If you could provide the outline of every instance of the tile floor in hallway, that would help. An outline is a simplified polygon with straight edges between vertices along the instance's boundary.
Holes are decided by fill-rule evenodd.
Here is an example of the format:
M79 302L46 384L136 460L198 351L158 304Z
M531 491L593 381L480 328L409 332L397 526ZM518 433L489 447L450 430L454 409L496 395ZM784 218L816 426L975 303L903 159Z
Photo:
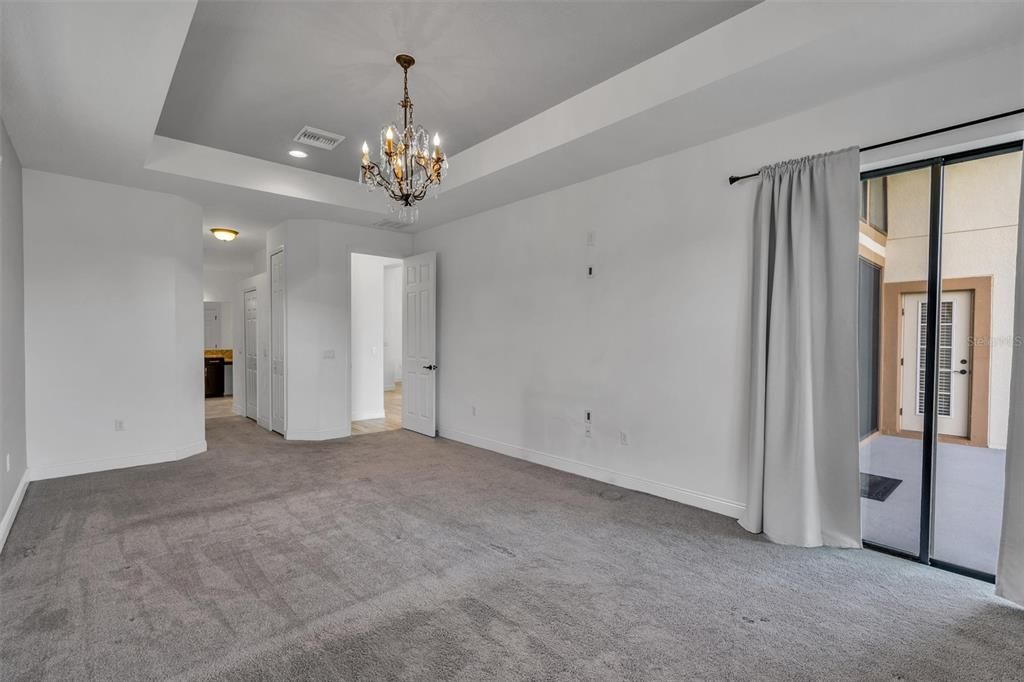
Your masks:
M205 413L206 419L220 418L234 416L233 407L233 398L230 394L226 396L205 398Z
M356 435L401 429L402 425L402 386L401 382L396 382L393 389L384 391L384 399L385 417L381 419L362 420L352 422L352 434Z

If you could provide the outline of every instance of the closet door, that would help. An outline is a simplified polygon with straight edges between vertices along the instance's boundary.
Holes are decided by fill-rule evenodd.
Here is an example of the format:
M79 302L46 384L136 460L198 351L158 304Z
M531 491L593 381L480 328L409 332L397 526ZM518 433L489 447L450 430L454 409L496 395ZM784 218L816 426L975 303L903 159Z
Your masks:
M257 294L255 289L244 292L244 360L245 380L244 384L245 396L245 416L255 421L258 417L258 350L257 337L258 333L257 320Z

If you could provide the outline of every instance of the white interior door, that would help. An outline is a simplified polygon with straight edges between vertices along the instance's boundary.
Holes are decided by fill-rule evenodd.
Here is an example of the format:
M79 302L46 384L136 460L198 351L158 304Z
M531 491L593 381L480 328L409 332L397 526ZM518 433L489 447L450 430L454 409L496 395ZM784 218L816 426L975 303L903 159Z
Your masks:
M403 298L403 427L432 437L436 436L436 375L437 367L436 344L436 253L430 252L403 259Z
M284 251L279 251L271 255L271 417L271 429L284 435L286 426L285 384L285 275Z
M970 357L969 339L973 316L973 297L970 291L951 291L942 293L940 305L939 336L939 371L937 379L938 432L943 435L967 437L969 433L969 420L971 397ZM901 430L923 431L925 402L924 398L926 335L926 294L906 294L903 298L901 405Z
M255 290L249 290L244 293L244 323L245 381L244 385L245 395L245 416L254 420L258 418L257 388L258 384L257 321L257 294Z

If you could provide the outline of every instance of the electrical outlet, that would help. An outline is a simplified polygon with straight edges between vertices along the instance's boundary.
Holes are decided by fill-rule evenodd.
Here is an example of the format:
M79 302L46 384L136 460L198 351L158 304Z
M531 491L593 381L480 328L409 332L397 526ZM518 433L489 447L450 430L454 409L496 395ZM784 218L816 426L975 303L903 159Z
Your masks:
M114 430L118 432L125 431L125 424L124 420L120 419L114 419Z
M591 438L592 436L591 427L588 423L585 427L585 431L584 434L586 438Z
M620 445L625 446L629 446L629 438L627 432L624 431L620 431Z
M590 279L594 278L594 268L592 265L588 265L587 268L587 278Z
M335 350L331 349L323 350L323 359L328 360L332 360L336 358Z
M591 411L589 410L585 410L585 418L584 420L586 424L590 424L591 422Z

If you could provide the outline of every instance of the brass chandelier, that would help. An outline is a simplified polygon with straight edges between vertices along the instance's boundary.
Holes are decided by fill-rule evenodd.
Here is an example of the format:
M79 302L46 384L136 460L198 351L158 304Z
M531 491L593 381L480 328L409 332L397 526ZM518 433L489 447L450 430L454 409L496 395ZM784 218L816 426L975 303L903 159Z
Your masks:
M440 146L440 137L435 133L431 150L429 134L422 126L417 126L414 121L413 103L409 96L408 85L408 70L416 63L412 55L400 54L394 59L403 70L403 98L398 104L401 109L402 127L393 123L380 130L379 162L371 161L369 147L365 140L362 146L362 157L360 183L371 189L382 188L395 203L391 204L392 211L400 205L399 219L403 222L413 223L418 217L418 209L415 204L430 195L437 195L440 183L447 173L448 162Z

